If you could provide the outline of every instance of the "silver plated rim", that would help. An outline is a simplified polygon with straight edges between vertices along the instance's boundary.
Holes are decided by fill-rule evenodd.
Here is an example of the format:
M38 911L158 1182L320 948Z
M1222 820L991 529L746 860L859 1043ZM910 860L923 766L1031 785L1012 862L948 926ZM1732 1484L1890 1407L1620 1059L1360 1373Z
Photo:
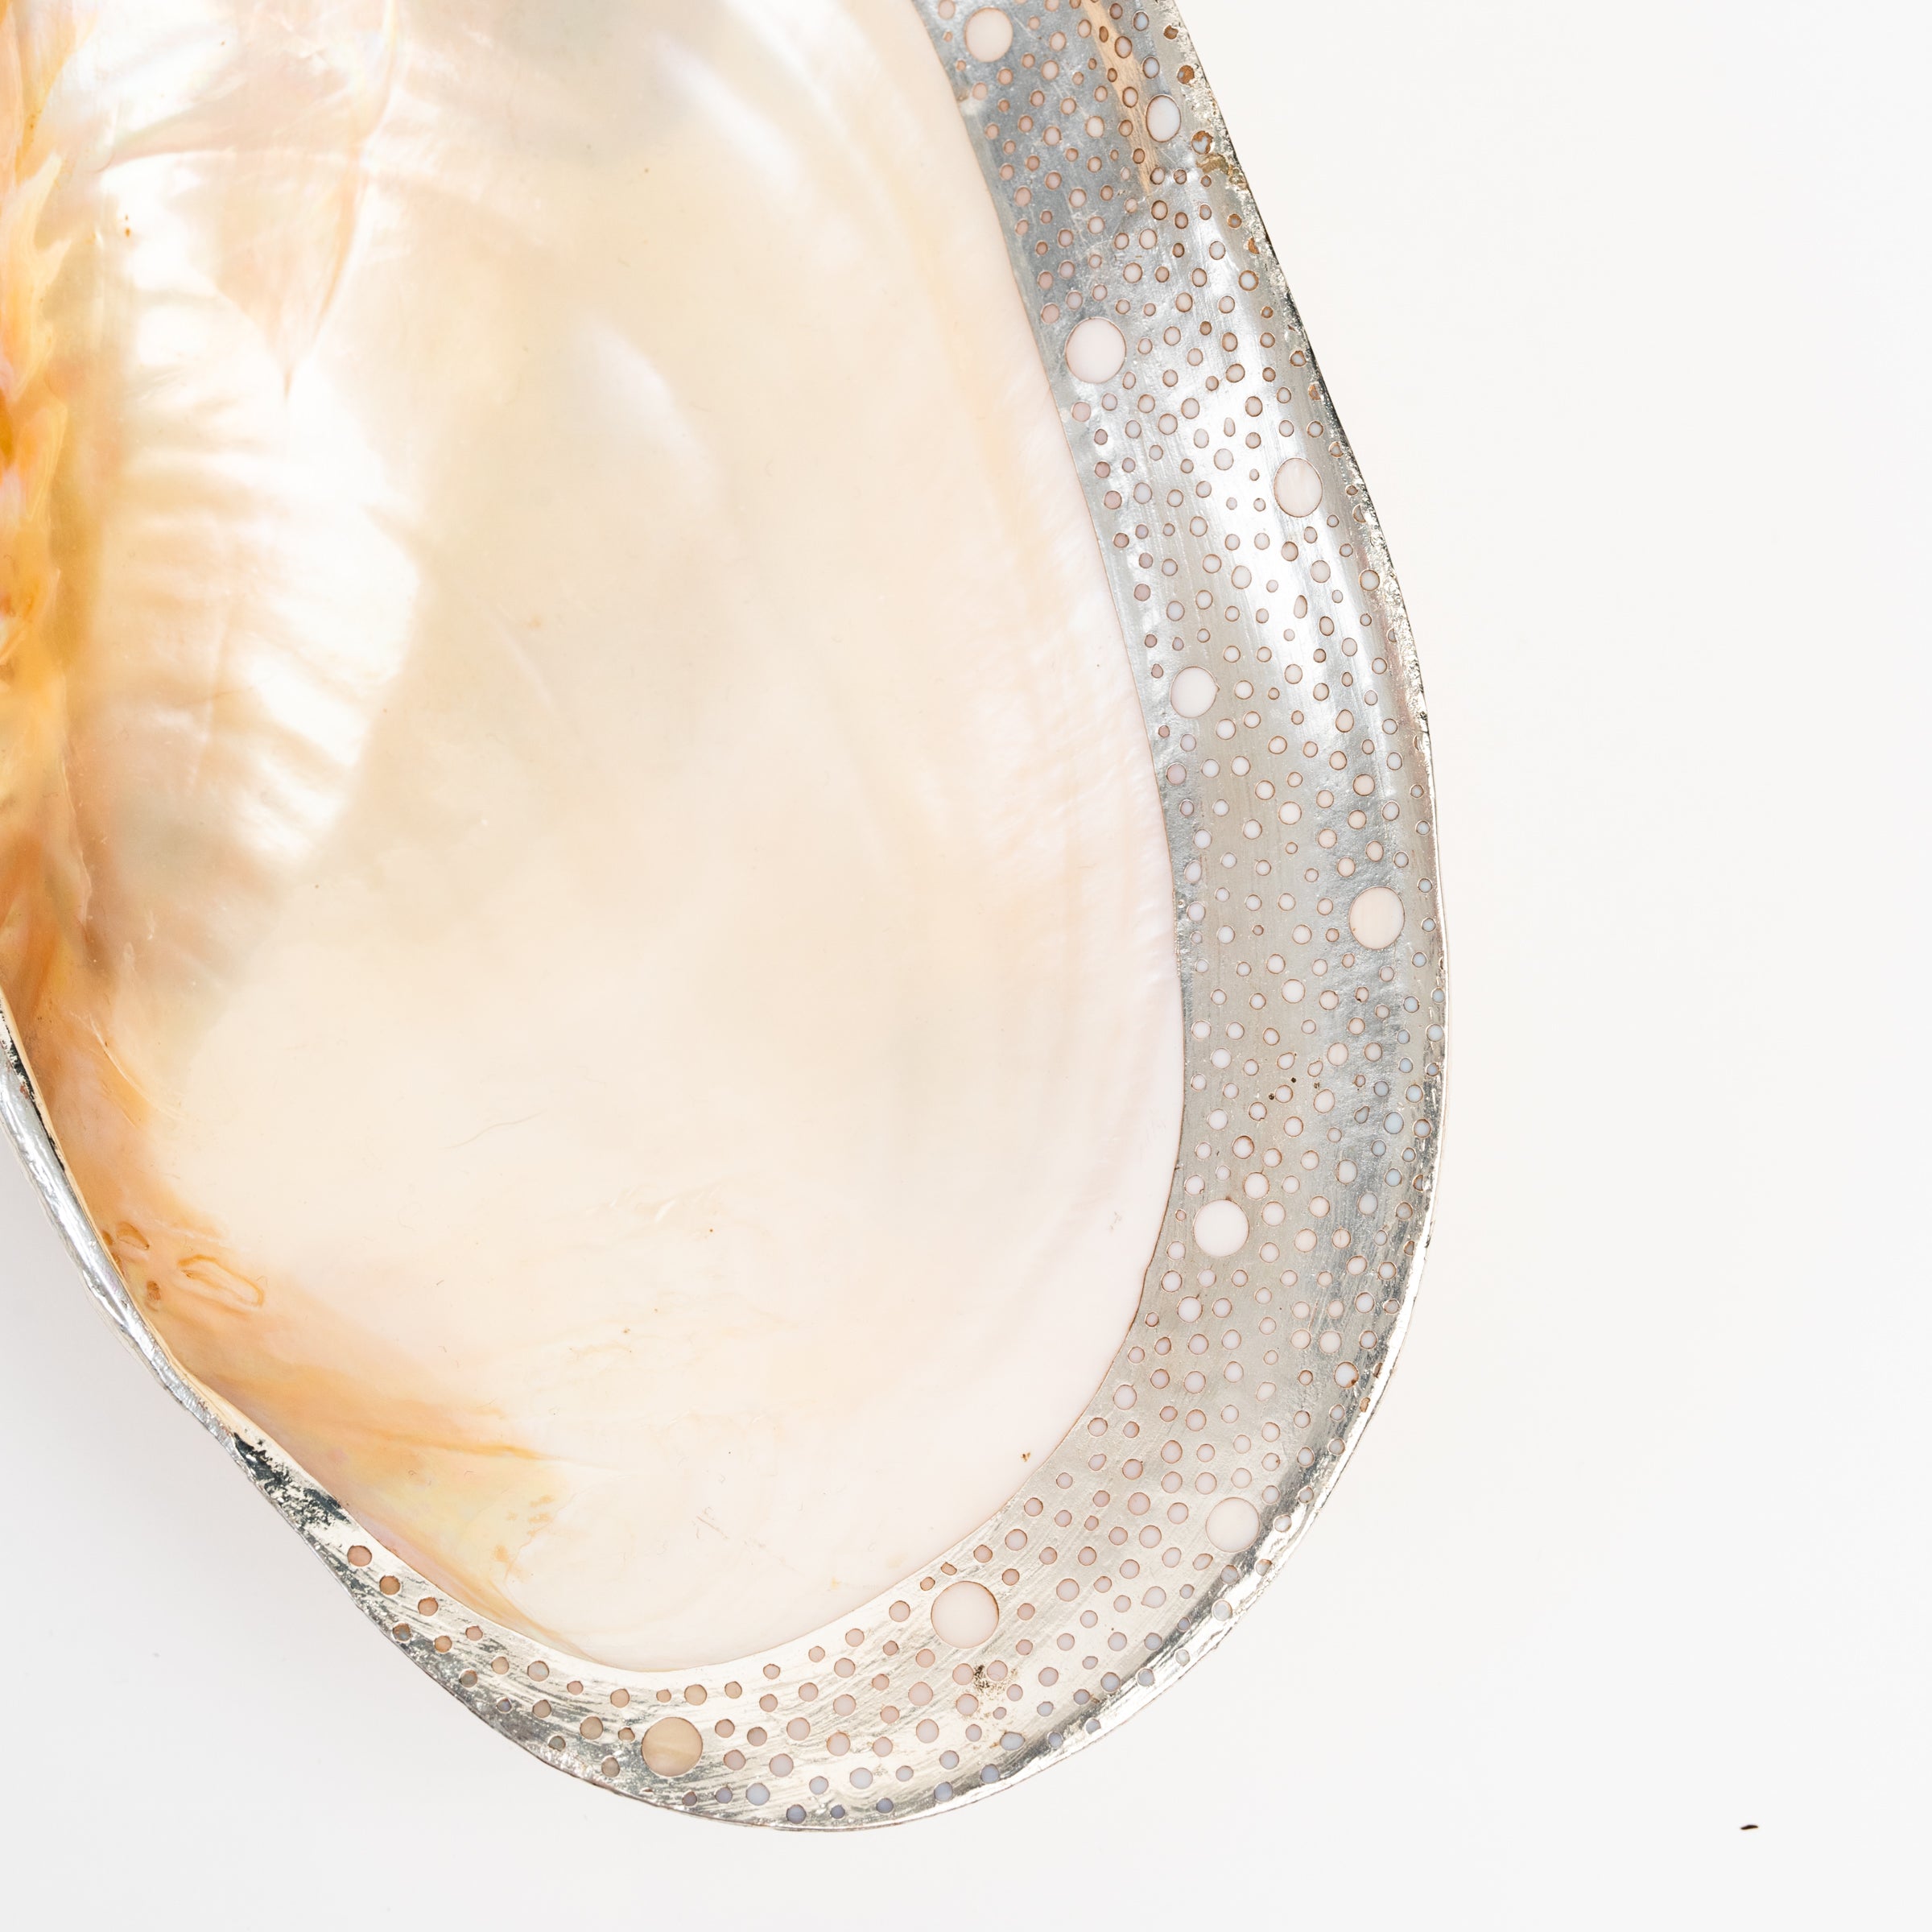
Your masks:
M485 1723L548 1765L631 1798L696 1815L798 1829L857 1829L979 1800L1105 1736L1220 1644L1315 1520L1384 1393L1407 1324L1430 1230L1442 1121L1447 992L1426 716L1411 634L1381 529L1186 27L1173 5L1082 0L986 10L964 0L908 0L933 41L984 171L1106 561L1144 717L1172 857L1188 1090L1168 1211L1134 1321L1090 1407L1000 1513L860 1611L770 1652L669 1677L609 1671L478 1616L410 1570L270 1440L185 1377L130 1298L71 1179L0 1001L0 1115L98 1305L157 1377L302 1535L388 1641ZM961 1582L989 1591L999 1619L984 1643L956 1649L934 1633L931 1604ZM653 1770L643 1746L652 1727L681 1719L702 1752L687 1768ZM971 52L967 24L979 12L1003 12L1011 40L987 60ZM1220 1203L1246 1238L1226 1255L1195 1217ZM1372 925L1399 906L1399 939L1372 947Z

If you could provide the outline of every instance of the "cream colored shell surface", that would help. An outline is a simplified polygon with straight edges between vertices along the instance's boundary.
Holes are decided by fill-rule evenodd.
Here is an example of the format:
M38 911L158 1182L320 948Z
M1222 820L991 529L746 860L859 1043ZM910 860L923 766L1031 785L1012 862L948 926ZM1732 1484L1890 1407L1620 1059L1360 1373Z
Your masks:
M1413 646L1378 525L1185 27L1173 6L1042 1L1006 9L908 0L928 31L993 198L1108 567L1144 714L1170 845L1187 1050L1183 1142L1137 1318L1092 1404L995 1518L859 1612L777 1649L658 1682L544 1650L433 1591L266 1439L208 1406L146 1327L80 1204L9 1033L0 1110L99 1302L171 1391L217 1435L399 1650L495 1729L551 1765L627 1795L703 1816L807 1829L851 1829L978 1798L1103 1735L1219 1642L1314 1518L1387 1383L1426 1244L1441 1120L1445 986L1426 721Z

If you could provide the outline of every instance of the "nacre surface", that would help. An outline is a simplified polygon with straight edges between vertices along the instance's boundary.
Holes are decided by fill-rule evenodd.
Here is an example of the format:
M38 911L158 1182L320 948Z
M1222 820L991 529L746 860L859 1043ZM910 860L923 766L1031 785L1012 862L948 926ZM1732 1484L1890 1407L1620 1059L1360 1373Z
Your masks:
M0 683L0 978L68 1162L146 1315L200 1385L270 1433L400 1553L477 1609L592 1658L638 1669L737 1656L796 1635L870 1597L997 1508L1088 1399L1132 1315L1174 1170L1182 1051L1168 864L1146 747L1095 540L980 177L923 30L901 0L552 0L13 1L0 48L19 141L0 225L0 353L10 458Z

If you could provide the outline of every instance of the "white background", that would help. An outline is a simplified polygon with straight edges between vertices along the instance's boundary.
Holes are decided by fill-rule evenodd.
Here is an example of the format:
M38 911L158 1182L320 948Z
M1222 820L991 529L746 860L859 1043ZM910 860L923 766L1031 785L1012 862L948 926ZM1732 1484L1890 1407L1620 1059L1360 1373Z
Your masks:
M1189 16L1385 525L1422 651L1438 756L1455 1047L1439 1228L1406 1356L1338 1497L1252 1620L1174 1693L1078 1761L956 1817L837 1840L724 1831L626 1804L547 1772L471 1721L396 1656L95 1316L12 1162L0 1158L0 1463L6 1483L0 1833L11 1923L37 1926L526 1925L1275 1926L1898 1926L1923 1922L1928 1610L1925 1281L1904 1235L1924 1183L1923 540L1926 435L1923 8L1680 0L1591 8L1550 0L1358 0L1350 6L1191 0Z

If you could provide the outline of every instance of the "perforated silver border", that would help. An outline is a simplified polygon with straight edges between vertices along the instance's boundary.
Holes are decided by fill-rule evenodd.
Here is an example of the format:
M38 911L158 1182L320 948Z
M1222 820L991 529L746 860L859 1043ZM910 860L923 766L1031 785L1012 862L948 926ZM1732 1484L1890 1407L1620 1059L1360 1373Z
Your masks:
M1174 868L1177 951L1187 1026L1186 1120L1166 1225L1135 1321L1089 1410L1000 1514L864 1609L780 1649L661 1681L621 1674L542 1647L439 1596L260 1432L211 1403L180 1371L132 1302L72 1184L0 1008L0 1114L97 1301L171 1394L214 1435L398 1648L483 1720L547 1764L643 1802L737 1822L847 1830L977 1799L1104 1735L1219 1643L1315 1517L1387 1385L1427 1241L1441 1122L1445 985L1426 722L1411 635L1379 526L1184 25L1174 7L1070 1L1006 8L1014 37L998 61L972 60L956 0L909 0L933 39L985 171L1107 562L1149 733ZM983 1583L1001 1606L994 1635L964 1653L932 1636L927 1605L956 1577ZM1128 360L1106 383L1081 383L1066 367L1068 336L1096 313L1123 330ZM1395 888L1407 910L1402 943L1373 954L1350 937L1348 903L1371 885ZM1188 1238L1196 1207L1226 1194L1244 1203L1253 1231L1240 1253L1216 1262ZM642 1733L669 1715L698 1727L704 1754L688 1773L659 1777L643 1762ZM1256 1504L1261 1533L1234 1553L1212 1546L1206 1519L1232 1493ZM1288 517L1270 485L1290 454L1315 466L1323 499L1310 518ZM1218 699L1198 720L1176 712L1174 679L1191 665L1214 676ZM1179 105L1179 131L1156 142L1145 117L1157 95ZM1166 1442L1182 1445L1183 1487L1164 1490ZM1342 1158L1359 1169L1357 1186L1335 1183Z

